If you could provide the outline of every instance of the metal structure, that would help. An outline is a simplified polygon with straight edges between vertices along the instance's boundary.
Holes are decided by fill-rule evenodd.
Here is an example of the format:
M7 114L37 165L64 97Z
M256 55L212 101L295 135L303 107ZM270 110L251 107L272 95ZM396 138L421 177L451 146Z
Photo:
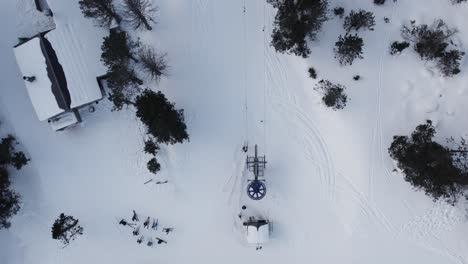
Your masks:
M254 180L249 180L249 183L247 187L247 193L250 198L254 200L261 200L266 194L266 186L264 182L265 180L259 178L264 176L264 170L266 167L266 160L265 156L261 157L258 156L258 147L259 146L255 145L255 152L253 157L247 157L247 167L254 175Z

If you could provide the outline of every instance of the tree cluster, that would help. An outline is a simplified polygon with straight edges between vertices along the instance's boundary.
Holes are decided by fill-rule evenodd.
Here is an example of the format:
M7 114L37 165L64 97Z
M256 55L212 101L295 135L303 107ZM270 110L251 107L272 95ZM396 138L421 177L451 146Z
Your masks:
M122 14L119 14L114 7L114 0L80 0L79 2L80 8L84 16L95 20L99 26L109 27L114 19L119 24L123 21L127 22L135 29L145 28L147 30L152 30L151 24L155 23L155 13L157 9L150 0L123 0L123 6L118 10L122 10Z
M267 2L271 4L278 10L275 18L271 44L275 49L277 51L283 53L291 53L305 58L309 56L311 52L306 40L315 40L318 32L321 30L323 23L327 20L328 0L304 0L300 1L292 0L267 0Z
M452 151L436 142L433 139L436 132L430 120L424 124L417 126L414 132L409 136L395 136L389 150L390 156L397 162L397 166L402 172L409 183L417 189L423 190L426 194L436 200L441 199L453 204L459 199L461 192L468 186L468 180L466 170L460 169L460 166L456 166L456 160L454 160Z
M79 225L79 221L72 216L65 215L64 213L61 213L54 223L51 230L53 239L60 240L64 245L68 245L72 241L79 235L83 235L83 228Z
M414 21L412 21L410 26L404 26L401 32L404 39L413 43L414 50L419 54L421 59L428 61L435 61L438 68L444 76L452 76L458 74L460 71L459 67L461 59L462 59L465 53L454 48L453 42L451 38L457 33L457 30L449 28L443 20L437 20L431 25L424 24L416 26Z
M352 30L359 31L357 30L364 29L373 30L375 25L375 18L373 13L369 11L366 11L362 9L356 12L353 9L347 17L345 17L343 26L346 31L349 32Z
M16 150L17 141L11 134L0 140L0 229L4 228L8 228L11 226L10 219L13 216L20 210L20 195L11 189L10 175L8 169L9 165L19 170L29 162L29 160L23 152Z
M339 84L335 84L327 80L321 80L314 89L319 92L323 94L322 100L324 104L328 107L332 108L334 110L342 109L345 107L348 100L347 96L344 92L345 86Z
M363 59L362 53L363 53L362 49L364 44L363 39L356 34L352 35L348 33L344 36L340 35L338 40L335 44L334 53L335 53L335 57L341 65L351 65L356 58Z

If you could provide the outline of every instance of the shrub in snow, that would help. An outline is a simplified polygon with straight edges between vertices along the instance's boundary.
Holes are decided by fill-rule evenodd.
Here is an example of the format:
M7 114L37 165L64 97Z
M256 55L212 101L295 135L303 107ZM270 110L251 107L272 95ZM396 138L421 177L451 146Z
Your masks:
M0 166L0 229L7 228L11 227L10 218L15 215L16 215L20 208L20 200L21 198L19 194L10 189L10 184L9 174L6 168Z
M315 79L317 78L317 74L315 69L312 67L310 67L308 71L309 73L310 78Z
M139 60L143 68L151 78L157 81L163 76L167 76L167 68L168 68L166 60L166 54L160 54L156 52L150 47L146 46L139 50L138 56L140 60Z
M459 4L465 2L467 2L468 0L452 0L450 1L454 4Z
M443 20L437 20L430 26L425 24L416 26L414 21L412 21L410 26L404 26L402 29L402 37L414 44L414 50L420 55L421 59L429 61L434 60L436 61L436 65L444 76L451 76L460 72L459 66L460 62L464 55L464 53L455 49L447 50L451 45L454 46L451 39L453 35L457 33L457 30L449 28Z
M154 174L156 174L160 171L160 167L161 167L159 163L155 157L154 157L147 162L147 167L150 172Z
M391 44L390 51L390 53L391 55L400 54L402 51L410 46L410 43L409 43L405 41L401 42L395 41Z
M135 106L137 110L136 116L146 125L148 133L153 137L154 137L157 143L173 144L182 142L189 139L184 120L184 111L175 109L174 104L169 102L161 92L155 92L147 89L136 98Z
M322 100L326 106L331 108L334 110L343 109L346 105L348 99L346 94L344 94L345 86L338 84L334 84L327 80L321 80L314 89L319 92L323 94Z
M345 11L343 7L337 7L333 9L333 11L334 15L339 17L342 18L344 14L344 10Z
M100 27L101 26L109 27L114 19L118 23L120 23L122 19L116 12L113 5L113 0L80 0L79 3L80 8L85 17L94 19Z
M308 57L311 51L307 44L307 39L315 40L317 34L321 29L323 23L328 19L327 14L328 0L306 0L302 1L290 0L267 0L267 2L271 4L278 10L275 18L271 44L275 49L277 51L283 53L290 53L304 57Z
M72 216L68 216L62 213L61 213L58 219L56 219L52 227L52 238L55 239L60 240L63 244L68 245L72 241L79 235L83 235L83 229L79 224L78 226L79 221Z
M379 5L383 5L384 4L386 0L374 0L374 4Z
M398 168L402 171L405 176L405 180L409 182L413 187L423 190L429 196L435 200L442 199L452 204L456 202L461 190L467 186L468 182L464 173L454 165L451 150L432 140L436 132L431 122L429 120L424 124L417 126L415 131L409 136L395 136L389 150L390 157L394 159L397 163Z
M153 6L152 2L149 0L123 0L124 14L125 20L131 24L134 29L140 29L143 25L146 30L153 30L149 23L155 23L154 17L157 10L157 8Z
M353 61L357 58L362 59L363 57L362 55L363 39L358 36L357 34L353 35L347 33L344 37L340 35L338 40L335 44L334 52L335 54L335 58L343 65L352 65Z
M361 76L360 75L357 75L353 76L353 78L356 82L357 81L361 79Z
M352 30L366 29L373 30L375 25L375 20L374 16L372 12L366 11L361 9L357 12L356 13L353 9L350 13L344 20L344 28L348 33Z

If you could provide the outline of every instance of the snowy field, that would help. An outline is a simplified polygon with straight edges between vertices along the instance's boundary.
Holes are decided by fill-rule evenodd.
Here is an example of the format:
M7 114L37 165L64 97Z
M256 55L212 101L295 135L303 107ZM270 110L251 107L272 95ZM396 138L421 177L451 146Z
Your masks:
M168 54L170 76L151 88L163 91L176 106L185 110L191 142L163 148L159 157L163 170L154 177L146 169L147 156L142 153L144 132L132 109L110 112L111 104L104 99L93 113L86 113L82 126L66 132L54 133L47 123L38 121L26 92L12 49L21 33L30 34L25 17L35 15L24 8L26 0L2 0L0 4L1 33L0 50L0 107L1 133L13 132L33 161L13 177L13 188L23 196L23 204L10 229L0 231L0 264L59 264L104 263L120 264L181 263L387 263L468 264L468 227L466 203L453 207L432 201L421 192L415 192L394 169L394 164L386 152L394 134L406 135L428 118L435 122L441 144L446 137L466 135L468 128L468 67L466 58L462 63L462 73L452 78L441 78L409 49L396 58L389 55L390 42L401 40L400 27L411 19L427 24L440 17L459 30L458 41L468 46L468 4L453 6L446 0L409 0L389 1L383 6L376 6L369 0L331 0L331 7L342 6L347 10L362 8L374 12L377 24L374 31L360 32L365 42L363 59L343 68L334 58L332 47L343 30L342 20L336 17L325 23L309 59L277 54L269 44L275 11L263 0L153 0L159 8L157 23L153 31L137 33L143 41ZM245 154L240 150L245 141L259 145L260 153L265 153L268 161L266 173L268 191L266 199L256 203L246 201L244 184L251 175L245 172ZM247 204L260 209L274 224L272 240L260 251L247 244L236 219L241 206ZM150 247L138 244L128 230L117 224L120 218L130 218L132 210L158 218L161 226L174 227L174 232L168 235L160 234L169 243ZM308 77L307 69L312 66L317 70L319 77L346 85L350 101L343 111L332 111L323 105L319 94L313 89L317 81ZM78 217L85 233L65 248L51 238L51 225L61 212ZM67 21L71 29L90 28L92 21L83 19L76 0L48 0L56 18ZM98 62L104 30L94 28L97 33L88 33L90 48L85 46L90 64ZM167 185L143 184L152 177L157 181L169 180ZM360 74L363 79L356 82L351 77ZM106 70L102 65L92 65L97 69ZM384 17L390 18L390 23L384 23Z

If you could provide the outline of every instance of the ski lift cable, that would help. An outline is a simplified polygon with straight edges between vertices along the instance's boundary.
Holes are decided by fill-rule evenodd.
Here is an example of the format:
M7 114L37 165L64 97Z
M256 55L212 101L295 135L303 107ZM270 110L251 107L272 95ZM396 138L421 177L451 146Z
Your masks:
M245 122L245 144L248 144L249 136L249 132L248 105L248 99L247 80L246 59L246 52L247 48L246 47L247 37L246 26L247 28L246 21L246 0L243 0L243 16L242 20L243 26L243 33L242 39L243 37L242 50L243 69L242 76L242 85L244 89L244 100Z
M263 26L262 30L263 34L263 75L263 107L263 127L264 131L263 140L264 140L263 145L263 150L265 154L267 151L267 131L266 127L267 121L267 109L266 105L267 99L266 100L267 95L266 84L267 80L266 59L266 55L267 49L266 45L267 41L266 32L266 8L267 4L266 1L262 1L263 3Z

